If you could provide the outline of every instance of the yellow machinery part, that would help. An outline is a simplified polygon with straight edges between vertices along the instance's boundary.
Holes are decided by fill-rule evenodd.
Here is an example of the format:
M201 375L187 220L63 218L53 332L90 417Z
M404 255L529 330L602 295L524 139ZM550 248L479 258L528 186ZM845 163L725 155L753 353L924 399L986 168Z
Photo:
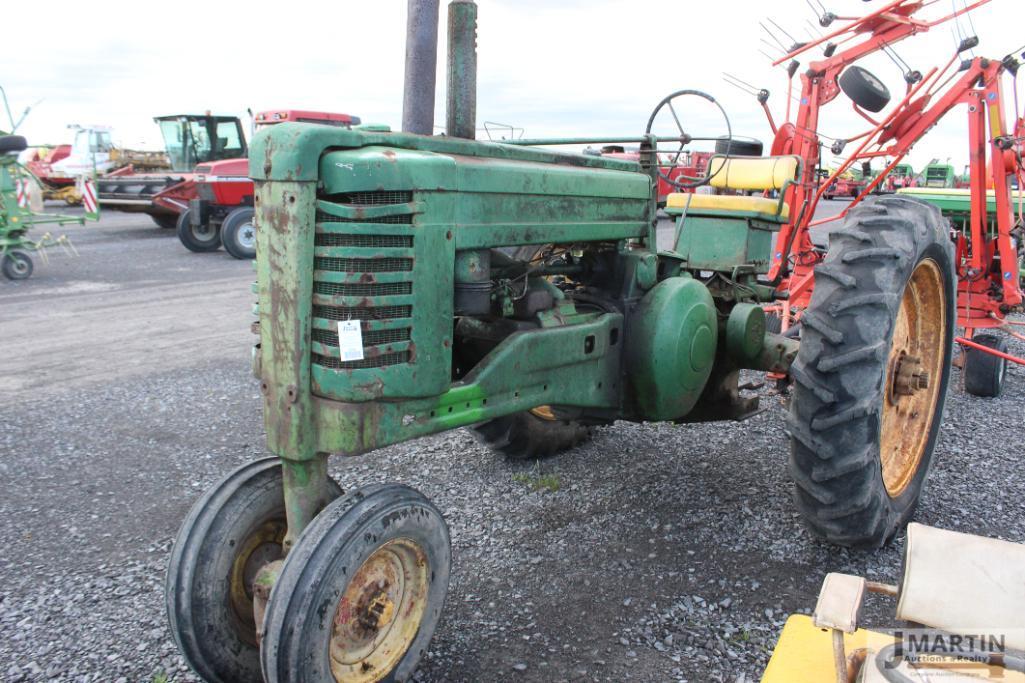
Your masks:
M689 194L685 193L673 193L667 196L667 209L687 209L688 213L699 214L704 210L757 213L772 216L777 215L777 209L781 207L778 199L753 196ZM783 203L780 218L785 220L789 213L787 204Z
M762 683L836 683L832 646L832 635L829 629L815 627L812 617L804 615L792 615L787 620L762 679ZM859 628L854 634L844 634L845 650L848 656L858 649L869 647L874 653L894 642L891 635ZM1025 683L1025 674L1011 671L1001 671L1001 683ZM976 667L963 670L965 674L979 676L981 671ZM954 670L946 669L944 673L953 675Z

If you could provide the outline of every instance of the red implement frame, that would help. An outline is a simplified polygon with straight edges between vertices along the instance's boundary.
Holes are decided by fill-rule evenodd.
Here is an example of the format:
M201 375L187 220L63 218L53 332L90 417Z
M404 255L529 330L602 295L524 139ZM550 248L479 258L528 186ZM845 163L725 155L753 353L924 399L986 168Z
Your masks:
M936 123L959 105L967 107L971 178L971 218L966 228L957 232L955 239L958 282L958 324L970 339L976 328L1007 328L1006 314L1022 308L1023 296L1019 279L1018 255L1011 232L1016 225L1011 183L1016 176L1021 188L1025 179L1021 163L1025 133L1025 119L1017 118L1015 131L1006 125L1002 79L1009 66L1001 61L976 58L962 62L956 53L944 66L931 68L918 80L910 79L902 99L878 120L854 104L854 110L872 126L844 143L855 148L825 182L817 178L821 144L818 132L821 109L841 94L837 79L845 68L863 58L990 2L977 0L952 13L931 21L916 19L915 14L939 0L895 0L863 18L840 17L843 26L814 41L796 46L774 64L789 63L821 45L832 45L831 56L812 62L800 77L801 93L794 121L777 126L768 108L763 106L775 135L772 154L797 154L803 161L803 179L788 191L791 221L780 230L769 276L779 291L789 293L778 308L785 330L808 304L814 285L814 268L825 256L812 242L810 228L843 219L851 207L863 201ZM816 207L827 187L853 165L879 158L891 160L840 215L813 221ZM987 206L987 188L995 190L995 212L991 216ZM967 346L1002 357L1008 355L970 342ZM1017 220L1022 220L1022 201L1018 202Z

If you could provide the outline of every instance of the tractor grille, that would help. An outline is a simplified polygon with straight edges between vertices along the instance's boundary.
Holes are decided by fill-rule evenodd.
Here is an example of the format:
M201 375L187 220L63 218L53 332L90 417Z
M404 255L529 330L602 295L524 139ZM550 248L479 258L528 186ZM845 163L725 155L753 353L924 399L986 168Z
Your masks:
M316 246L361 247L394 248L412 248L413 236L405 235L361 235L330 233L317 233L315 242Z
M412 202L412 191L374 191L372 192L357 192L331 195L322 197L331 202L356 206L375 206L401 204Z
M370 346L409 341L411 328L389 329L365 332L362 334L364 346ZM312 332L312 340L330 346L338 346L338 332L315 328Z
M314 262L314 269L318 270L349 273L369 273L392 272L411 271L413 266L413 258L369 258L365 259L353 258L317 257Z
M369 369L405 363L410 361L410 351L386 354L375 357L368 357L358 361L349 361L343 362L335 357L313 353L313 362L323 367L338 370Z
M348 296L371 297L395 295L404 295L412 293L412 282L370 284L356 283L348 284L344 283L316 282L314 286L314 293L332 296Z
M339 217L322 212L317 212L317 221L327 223L347 223L351 222L366 223L401 224L409 224L411 221L411 216L407 215L396 215L373 218L351 219Z
M315 239L311 351L316 391L333 393L332 377L355 383L356 378L341 375L342 371L369 370L394 367L414 362L413 341L415 236L412 227L412 192L384 191L323 195L317 199L337 205L336 212L354 214L353 207L394 207L396 215L354 219L340 217L318 210ZM364 359L356 361L340 361L337 321L360 320Z
M365 320L379 320L405 318L412 316L412 306L385 306L369 308L359 307L327 306L315 305L313 311L314 316L333 321L354 319Z

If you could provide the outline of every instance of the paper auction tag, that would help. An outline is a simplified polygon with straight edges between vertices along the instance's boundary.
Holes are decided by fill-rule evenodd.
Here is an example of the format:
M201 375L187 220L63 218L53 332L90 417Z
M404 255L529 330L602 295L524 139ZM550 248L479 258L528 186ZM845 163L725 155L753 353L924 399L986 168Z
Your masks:
M356 361L364 359L364 352L361 331L361 325L359 320L346 320L338 322L338 331L340 360L344 362L349 361Z

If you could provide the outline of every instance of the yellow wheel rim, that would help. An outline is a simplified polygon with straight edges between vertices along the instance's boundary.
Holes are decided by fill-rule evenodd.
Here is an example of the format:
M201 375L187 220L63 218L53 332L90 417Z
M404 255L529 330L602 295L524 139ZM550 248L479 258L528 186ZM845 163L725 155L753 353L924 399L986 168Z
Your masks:
M425 611L428 594L429 568L425 551L411 539L402 538L389 541L371 554L351 579L335 610L329 651L332 674L338 683L371 683L381 680L396 667L418 633Z
M548 421L556 421L557 419L550 405L543 405L530 409L530 413L539 418Z
M888 361L880 443L880 456L883 481L890 498L900 497L914 479L926 452L939 399L945 354L946 307L944 283L941 269L935 261L927 258L917 265L904 291L894 326Z
M252 645L257 645L256 628L253 605L253 582L261 567L282 557L282 545L287 529L287 525L284 519L273 519L265 522L239 544L233 560L229 580L229 597L232 609L237 621L238 632L242 639Z

